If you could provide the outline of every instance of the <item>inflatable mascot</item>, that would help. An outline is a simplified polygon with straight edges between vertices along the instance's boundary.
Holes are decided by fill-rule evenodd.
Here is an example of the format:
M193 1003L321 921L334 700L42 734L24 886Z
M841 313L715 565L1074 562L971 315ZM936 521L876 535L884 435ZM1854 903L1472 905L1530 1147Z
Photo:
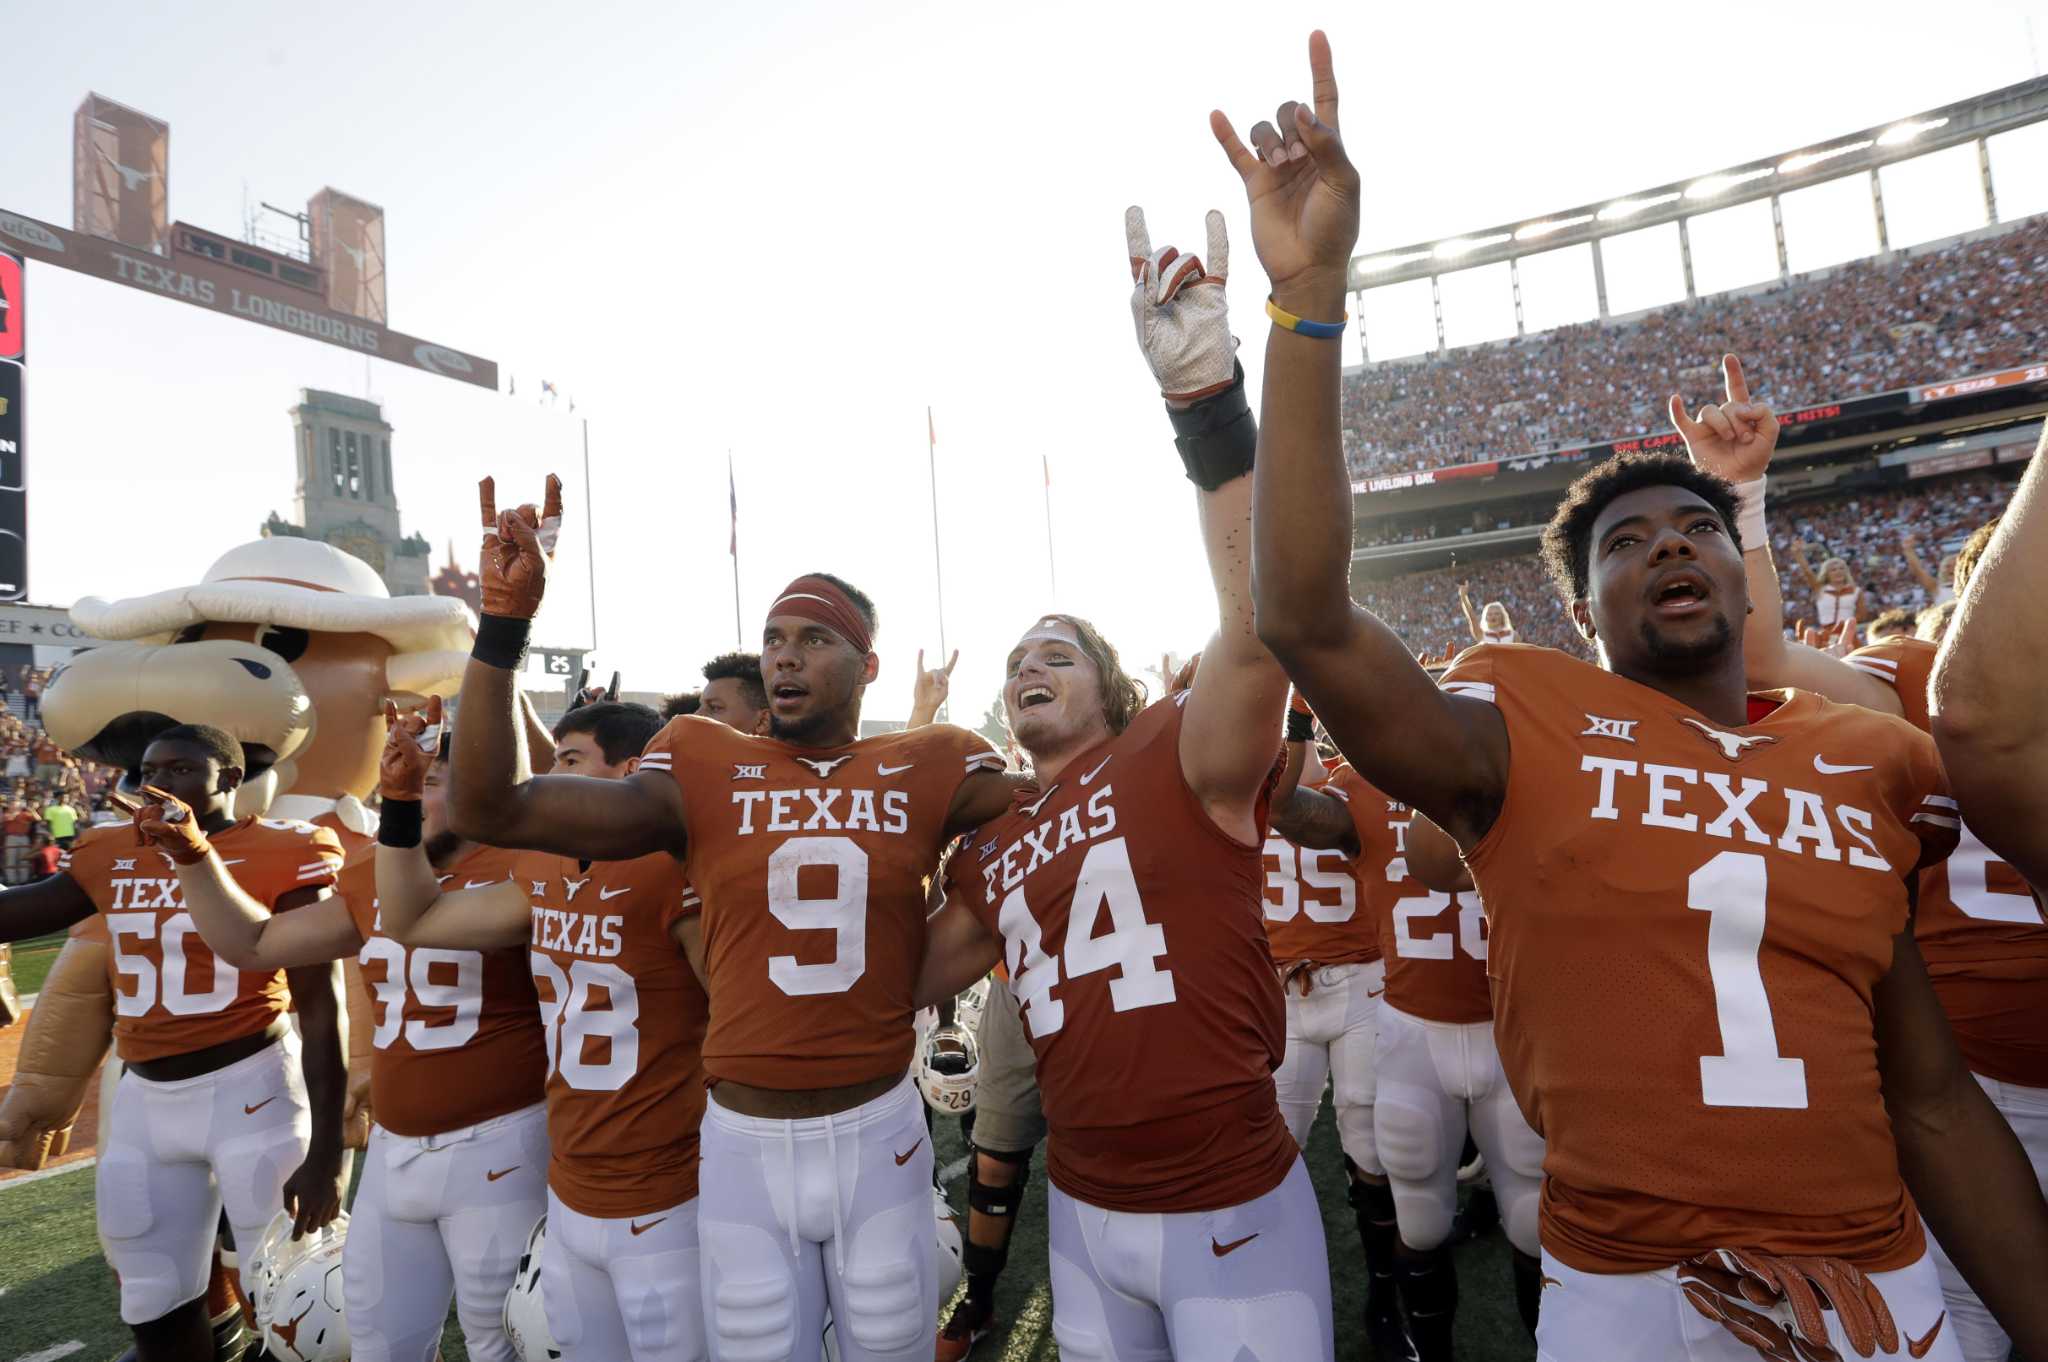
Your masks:
M238 546L217 560L198 584L124 600L83 599L71 610L74 624L109 643L80 654L55 677L42 703L45 727L57 745L127 772L122 786L132 789L143 750L154 734L175 723L205 723L224 729L242 742L249 765L234 812L314 821L334 828L351 851L374 841L375 820L360 801L375 788L384 730L380 704L389 696L405 709L458 687L475 625L464 603L448 596L392 597L369 565L322 542L281 536ZM25 1031L13 1084L0 1104L0 1166L34 1169L64 1152L90 1080L109 1046L113 1009L104 926L98 915L76 928L53 965ZM351 961L350 1138L359 1147L367 1128L367 1004Z

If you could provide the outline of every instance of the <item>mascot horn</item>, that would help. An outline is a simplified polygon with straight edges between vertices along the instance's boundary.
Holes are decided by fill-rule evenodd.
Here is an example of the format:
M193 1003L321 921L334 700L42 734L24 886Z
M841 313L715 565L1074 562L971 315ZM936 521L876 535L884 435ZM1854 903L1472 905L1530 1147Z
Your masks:
M198 584L114 602L87 596L71 610L74 624L107 644L76 655L55 677L42 701L45 727L57 745L125 771L123 788L133 788L142 753L153 734L180 722L224 728L242 743L250 763L234 812L301 819L333 827L351 852L374 842L375 819L360 801L374 789L384 730L380 707L387 696L404 708L456 691L475 627L466 605L452 597L393 597L366 563L318 541L279 536L242 545L221 556ZM0 1166L36 1168L64 1152L91 1076L107 1049L113 1011L105 927L97 915L76 928L54 964L25 1032L13 1085L0 1105ZM359 1145L367 1130L367 1058L370 1012L357 969L350 962L351 1142Z

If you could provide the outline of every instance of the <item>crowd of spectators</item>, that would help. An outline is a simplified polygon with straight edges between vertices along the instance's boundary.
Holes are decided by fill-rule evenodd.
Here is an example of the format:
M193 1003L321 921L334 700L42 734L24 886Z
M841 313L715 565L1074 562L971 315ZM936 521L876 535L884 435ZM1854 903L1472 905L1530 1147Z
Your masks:
M1732 350L1744 355L1753 392L1783 410L2032 362L2048 357L2048 296L2037 283L2048 266L2048 218L2034 218L2009 232L1929 250L1860 260L1758 292L1716 295L1619 322L1592 322L1418 359L1373 363L1346 377L1343 414L1347 455L1354 476L1381 475L1633 437L1665 429L1665 399L1676 390L1695 401L1719 400L1719 357Z
M78 758L54 745L41 725L40 699L49 679L49 669L24 668L19 672L0 664L0 881L14 886L54 871L61 851L69 846L76 832L106 808L106 794L119 780L119 771Z
M2011 483L1988 470L1947 478L1929 485L1857 494L1854 498L1772 507L1769 519L1789 627L1816 621L1813 592L1791 561L1795 547L1816 569L1829 558L1844 558L1856 583L1868 594L1861 615L1866 622L1888 607L1918 608L1935 603L1913 567L1906 540L1915 540L1917 556L1931 575L1976 527L2000 512L2011 491ZM1551 646L1591 659L1591 650L1580 640L1548 575L1534 553L1362 583L1357 598L1397 632L1411 651L1438 658L1446 647L1464 648L1473 641L1459 602L1459 585L1465 583L1475 604L1498 600L1507 607L1519 642Z

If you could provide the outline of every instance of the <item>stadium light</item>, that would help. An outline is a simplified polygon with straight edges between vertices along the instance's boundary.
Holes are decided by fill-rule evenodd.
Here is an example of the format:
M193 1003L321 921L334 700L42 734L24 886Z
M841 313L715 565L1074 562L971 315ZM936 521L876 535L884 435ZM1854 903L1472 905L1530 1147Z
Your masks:
M1433 255L1440 259L1455 259L1471 252L1511 240L1515 234L1509 233L1499 233L1494 235L1472 238L1459 238L1439 243L1433 250Z
M1775 174L1775 168L1766 167L1739 173L1709 176L1688 187L1684 192L1684 197L1689 200L1709 198L1746 183Z
M1592 221L1594 215L1587 214L1568 218L1547 220L1526 225L1513 232L1514 239L1518 241L1532 240Z
M1615 221L1625 219L1645 210L1675 201L1681 196L1675 191L1666 194L1638 199L1617 201L1600 210L1596 216L1602 221Z
M1431 258L1434 253L1428 249L1380 256L1356 262L1355 268L1359 274L1364 275L1382 272L1420 260Z
M1874 143L1869 138L1817 151L1797 154L1789 158L1777 167L1778 173L1787 175L1795 174L1811 167L1851 153L1869 148Z
M1909 142L1926 132L1942 127L1950 121L1946 116L1936 119L1903 123L1888 129L1876 139L1878 145L1889 147Z

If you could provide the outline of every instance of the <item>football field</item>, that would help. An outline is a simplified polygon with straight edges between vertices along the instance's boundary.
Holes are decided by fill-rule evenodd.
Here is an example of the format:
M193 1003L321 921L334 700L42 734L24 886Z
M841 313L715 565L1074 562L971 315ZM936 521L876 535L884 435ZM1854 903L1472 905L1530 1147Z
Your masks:
M90 1167L75 1167L47 1177L0 1182L0 1233L7 1248L0 1255L0 1362L110 1362L128 1343L118 1318L113 1278L99 1251L94 1232L93 1177ZM1035 1362L1059 1357L1051 1332L1051 1301L1046 1281L1043 1160L1041 1151L998 1297L1002 1330L982 1343L973 1355L977 1362ZM1459 1357L1467 1362L1522 1362L1534 1351L1515 1314L1507 1245L1498 1230L1460 1248ZM1321 1198L1333 1271L1339 1359L1365 1359L1372 1356L1362 1336L1363 1266L1330 1111L1326 1107L1310 1139L1309 1160ZM940 1116L933 1145L954 1207L965 1212L965 1150L956 1120ZM468 1356L452 1318L442 1346L444 1362L463 1362Z

